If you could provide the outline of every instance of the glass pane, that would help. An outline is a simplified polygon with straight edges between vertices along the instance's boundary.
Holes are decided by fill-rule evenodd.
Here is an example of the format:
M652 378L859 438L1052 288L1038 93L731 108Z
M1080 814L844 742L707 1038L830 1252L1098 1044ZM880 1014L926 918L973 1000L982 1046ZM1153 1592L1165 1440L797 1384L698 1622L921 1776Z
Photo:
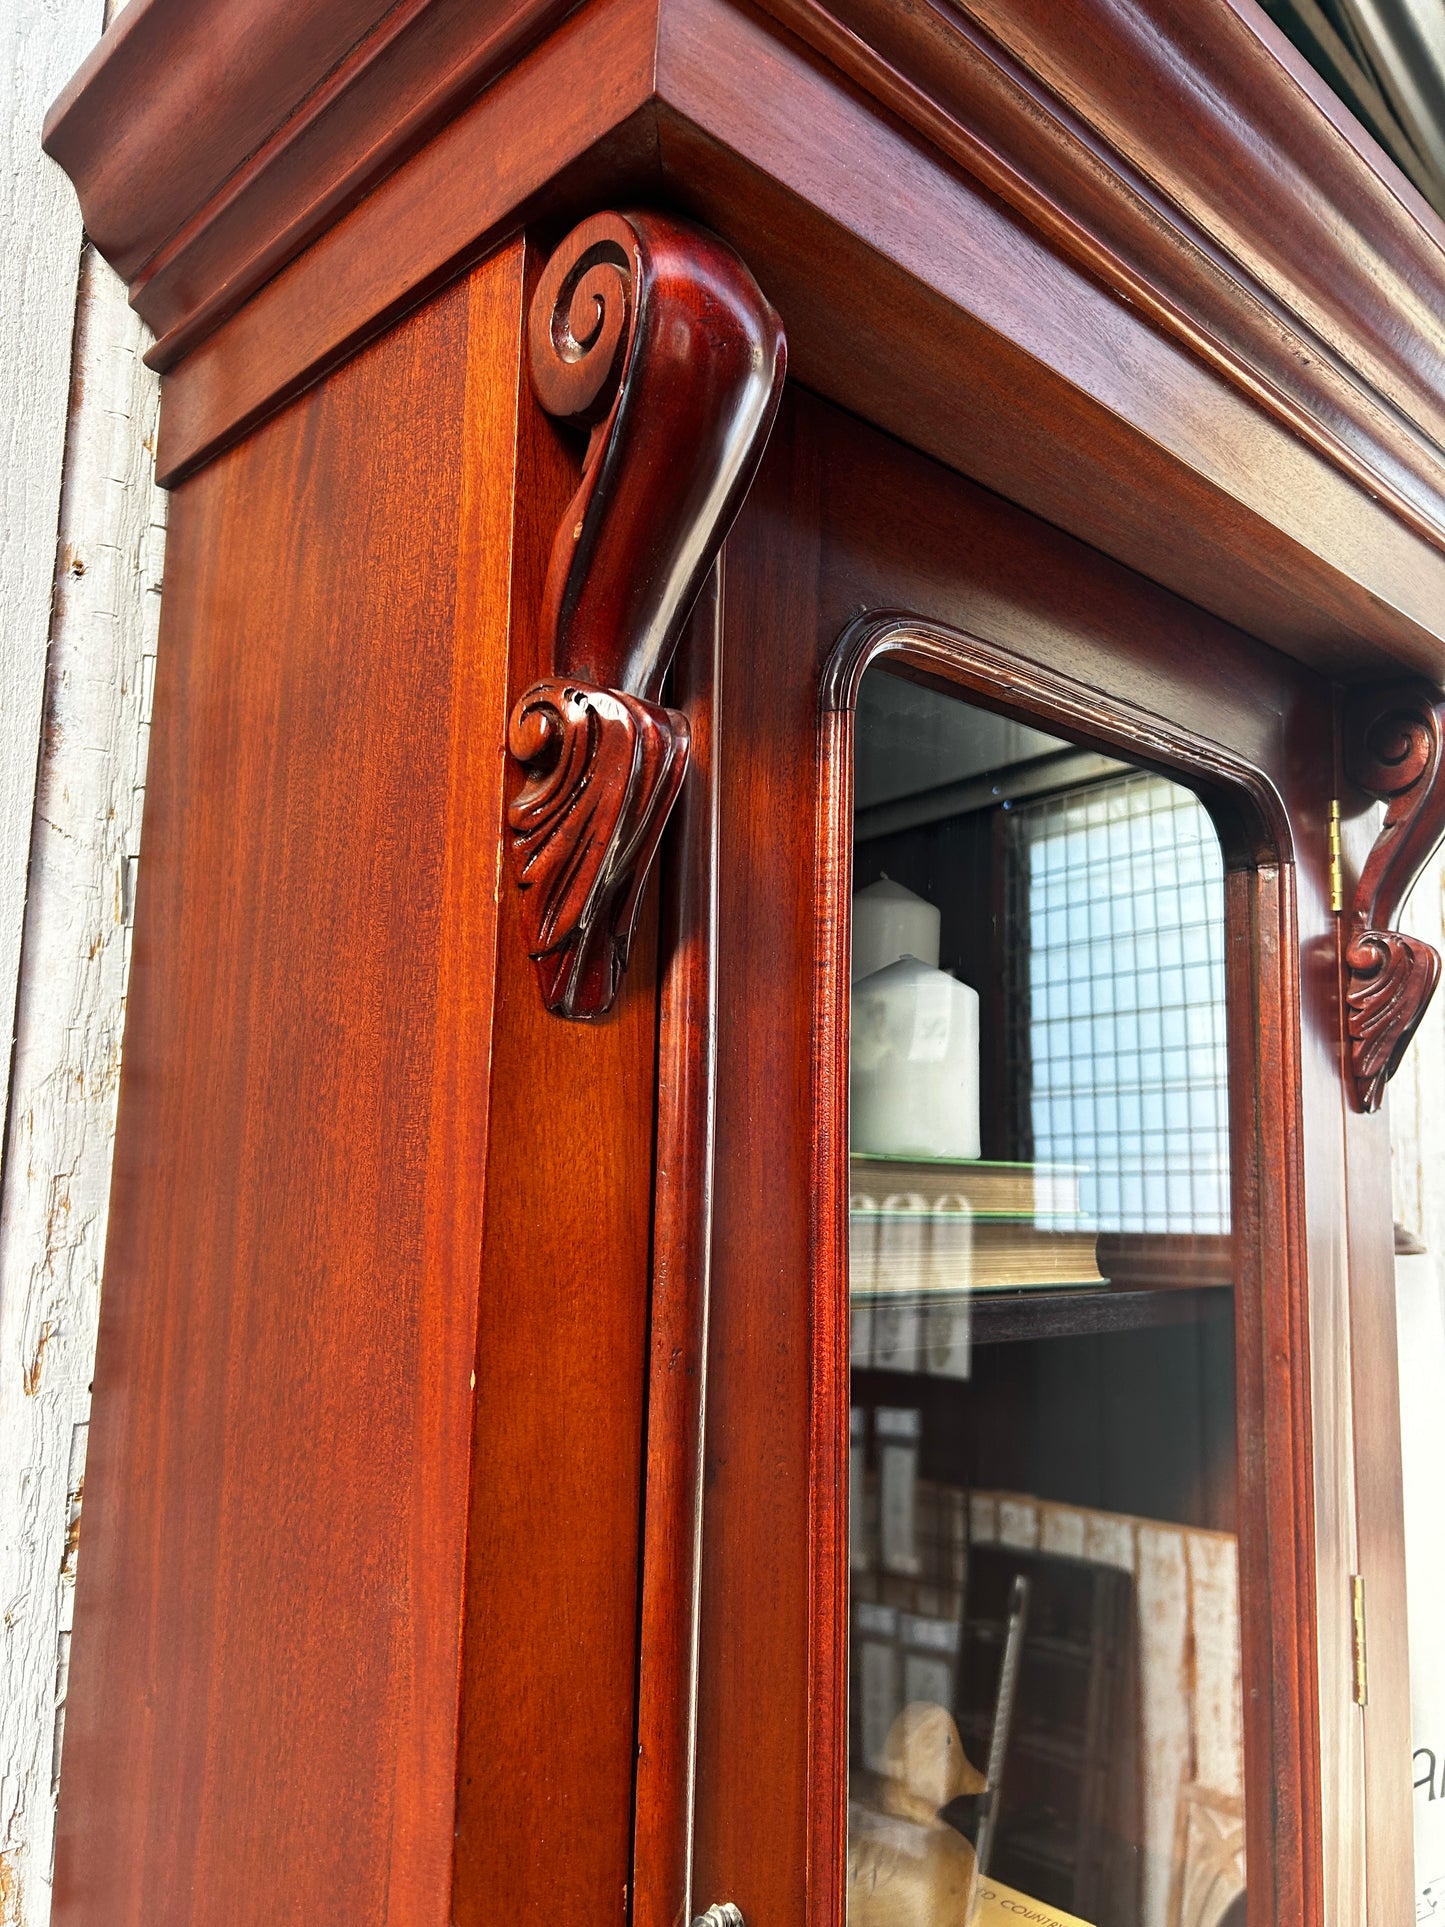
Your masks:
M877 669L865 679L858 710L851 1086L850 1927L995 1927L1077 1920L1098 1927L1233 1927L1244 1919L1243 1771L1235 1519L1235 1424L1221 851L1209 816L1183 787Z

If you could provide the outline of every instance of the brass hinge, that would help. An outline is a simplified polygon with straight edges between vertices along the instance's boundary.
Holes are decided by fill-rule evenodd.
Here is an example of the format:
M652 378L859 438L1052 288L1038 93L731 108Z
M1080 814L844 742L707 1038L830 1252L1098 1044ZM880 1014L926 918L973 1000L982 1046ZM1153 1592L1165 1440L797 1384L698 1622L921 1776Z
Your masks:
M1351 1577L1353 1673L1353 1697L1357 1705L1364 1706L1368 1699L1368 1683L1365 1626L1364 1581L1357 1573Z
M1341 833L1341 812L1339 800L1330 801L1329 812L1329 865L1330 907L1333 914L1341 914L1344 907L1344 890Z

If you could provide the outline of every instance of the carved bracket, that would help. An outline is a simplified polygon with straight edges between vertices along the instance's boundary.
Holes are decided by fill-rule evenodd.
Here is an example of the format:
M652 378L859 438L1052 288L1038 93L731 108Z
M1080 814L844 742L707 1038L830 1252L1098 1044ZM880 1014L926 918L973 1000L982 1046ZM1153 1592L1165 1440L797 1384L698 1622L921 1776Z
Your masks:
M1383 686L1353 708L1345 771L1360 789L1387 803L1384 822L1359 879L1346 930L1344 992L1350 1080L1357 1106L1366 1113L1378 1110L1386 1084L1400 1064L1438 983L1442 962L1433 947L1391 928L1417 875L1445 833L1445 778L1442 773L1444 699L1426 684L1410 683Z
M756 471L778 406L786 366L782 325L741 261L718 239L684 222L651 213L606 214L584 221L557 249L537 286L529 316L529 347L533 387L546 412L590 431L580 485L556 533L545 589L541 625L553 672L523 695L511 715L508 746L527 774L507 813L528 945L548 1009L569 1018L595 1019L610 1010L627 962L645 881L688 764L687 721L657 700L683 625Z

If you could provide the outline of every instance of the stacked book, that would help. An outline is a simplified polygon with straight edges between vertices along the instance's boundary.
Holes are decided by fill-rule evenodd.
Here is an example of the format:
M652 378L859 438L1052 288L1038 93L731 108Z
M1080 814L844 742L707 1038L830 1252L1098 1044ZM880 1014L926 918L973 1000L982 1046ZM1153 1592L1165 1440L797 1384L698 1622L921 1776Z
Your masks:
M1078 1171L1069 1167L957 1160L900 1160L860 1154L850 1160L850 1295L853 1307L853 1364L966 1378L969 1372L969 1301L978 1293L1098 1287L1105 1283L1097 1264L1097 1233L1087 1227L1080 1210Z

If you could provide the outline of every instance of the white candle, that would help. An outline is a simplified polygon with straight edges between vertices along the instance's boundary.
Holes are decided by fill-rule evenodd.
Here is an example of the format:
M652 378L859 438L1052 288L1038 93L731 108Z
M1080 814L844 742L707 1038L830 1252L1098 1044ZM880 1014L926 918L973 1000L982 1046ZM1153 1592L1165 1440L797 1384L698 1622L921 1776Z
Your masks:
M919 895L886 877L858 891L852 899L853 924L852 977L854 982L910 955L936 968L939 962L941 917L938 909Z
M972 988L908 955L853 984L850 1076L852 1150L886 1156L973 1159L980 1156L979 1093L979 998Z

